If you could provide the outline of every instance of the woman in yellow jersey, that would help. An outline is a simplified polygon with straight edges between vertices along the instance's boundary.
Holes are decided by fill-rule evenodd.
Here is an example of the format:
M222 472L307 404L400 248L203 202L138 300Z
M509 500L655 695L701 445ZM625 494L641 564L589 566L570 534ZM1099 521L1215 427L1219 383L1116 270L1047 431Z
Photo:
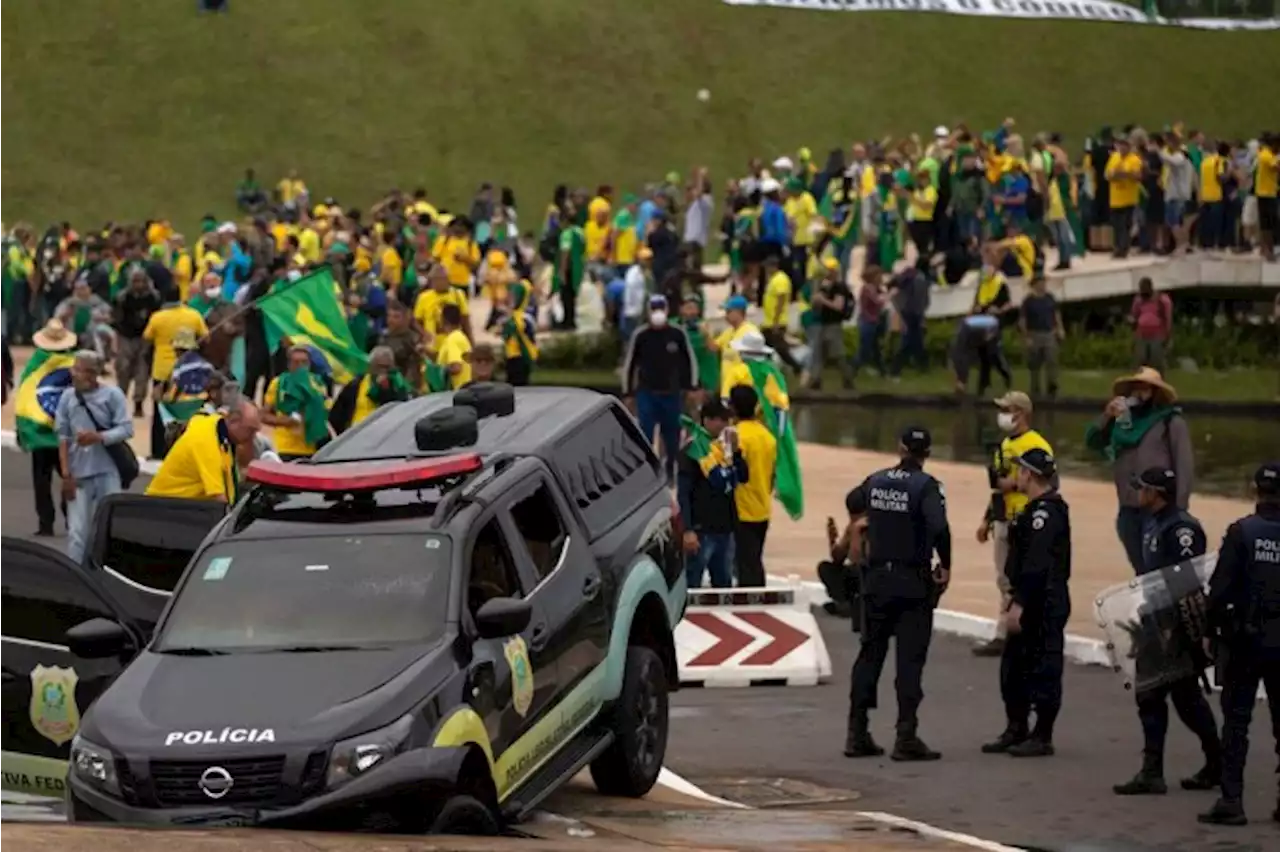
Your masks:
M277 451L283 460L306 458L314 454L320 442L328 436L328 402L323 382L311 371L311 353L307 346L294 346L289 349L288 357L289 371L271 380L265 395L262 422L274 428L273 441Z
M481 262L481 258L478 245L471 235L470 226L466 220L460 217L450 221L446 233L438 238L432 250L433 256L444 267L450 285L464 291L469 290L473 277Z

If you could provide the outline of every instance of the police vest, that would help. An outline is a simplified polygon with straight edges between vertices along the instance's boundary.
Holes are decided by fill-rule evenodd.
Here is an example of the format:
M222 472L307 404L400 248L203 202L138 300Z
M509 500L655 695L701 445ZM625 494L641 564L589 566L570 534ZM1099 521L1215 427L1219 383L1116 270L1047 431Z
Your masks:
M932 542L924 541L925 524L921 507L926 490L934 481L933 477L921 471L895 467L872 474L867 483L868 553L867 561L872 565L891 563L923 568L928 566Z
M1239 521L1247 559L1244 569L1248 587L1248 605L1246 625L1260 630L1268 646L1280 647L1280 521L1254 514Z
M1203 555L1203 548L1197 553L1184 555L1181 551L1191 547L1193 540L1175 542L1181 547L1169 553L1165 545L1167 533L1176 526L1183 525L1193 527L1203 535L1203 529L1198 520L1184 510L1178 509L1166 517L1149 519L1143 529L1143 553L1144 573L1175 564L1187 558Z

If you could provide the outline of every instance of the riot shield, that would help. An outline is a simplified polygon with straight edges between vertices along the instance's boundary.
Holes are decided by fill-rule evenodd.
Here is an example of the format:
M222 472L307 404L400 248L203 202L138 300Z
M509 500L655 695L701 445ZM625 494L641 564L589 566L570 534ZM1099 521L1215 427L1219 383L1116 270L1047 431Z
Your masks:
M1124 678L1125 688L1141 693L1193 676L1200 676L1210 661L1202 646L1207 630L1205 588L1216 564L1217 554L1213 553L1135 577L1127 583L1106 589L1097 598L1095 604L1097 622L1105 632L1107 649L1113 668Z

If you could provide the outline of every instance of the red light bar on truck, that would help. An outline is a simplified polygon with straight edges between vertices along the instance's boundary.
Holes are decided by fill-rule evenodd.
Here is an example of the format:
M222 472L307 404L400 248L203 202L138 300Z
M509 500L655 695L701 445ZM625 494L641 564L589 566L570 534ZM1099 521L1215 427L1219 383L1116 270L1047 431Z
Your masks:
M483 469L481 455L472 454L393 462L349 462L317 465L256 460L247 468L246 477L251 482L286 491L324 493L373 491L422 485L445 478L472 473Z

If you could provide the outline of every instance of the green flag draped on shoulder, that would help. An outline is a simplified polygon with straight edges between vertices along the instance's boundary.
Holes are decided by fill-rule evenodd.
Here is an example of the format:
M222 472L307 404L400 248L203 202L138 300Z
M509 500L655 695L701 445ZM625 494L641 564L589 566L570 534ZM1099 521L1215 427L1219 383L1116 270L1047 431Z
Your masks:
M774 493L791 518L797 520L803 516L803 488L797 446L787 411L775 408L769 400L766 388L770 376L780 389L786 390L785 380L772 361L744 358L743 362L750 372L763 414L763 421L774 435L777 442L777 456Z
M264 315L268 347L274 352L282 338L288 338L293 344L310 345L324 357L330 367L333 379L338 384L346 384L366 369L367 357L353 338L343 311L335 294L335 283L330 268L322 268L275 289L256 303Z
M24 450L56 448L58 444L54 421L58 403L64 391L71 386L70 369L74 362L74 354L69 352L52 352L37 348L23 371L14 403L18 445Z

